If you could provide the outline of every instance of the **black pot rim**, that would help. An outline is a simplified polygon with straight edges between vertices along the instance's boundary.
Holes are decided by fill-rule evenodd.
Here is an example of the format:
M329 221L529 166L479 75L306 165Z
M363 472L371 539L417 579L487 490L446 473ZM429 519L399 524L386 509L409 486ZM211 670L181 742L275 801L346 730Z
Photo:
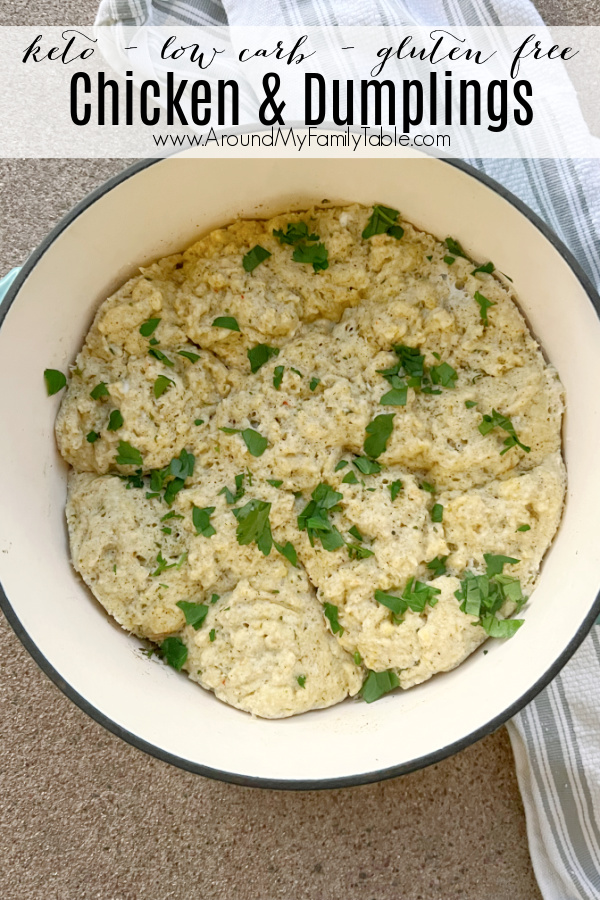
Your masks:
M600 613L600 591L575 635L543 676L511 705L484 725L440 749L409 762L356 775L322 779L274 779L240 775L195 763L163 750L125 729L97 709L68 683L51 664L22 625L0 583L0 608L17 636L40 668L72 702L99 724L134 747L160 760L192 773L240 786L268 789L303 791L333 789L371 784L422 769L439 762L460 751L495 731L533 700L561 670L582 643ZM94 203L115 187L162 159L149 158L133 164L95 189L62 218L31 254L10 287L0 307L0 328L21 287L38 262L64 230ZM512 205L534 225L554 247L570 268L585 291L596 312L600 318L600 298L591 281L568 248L539 216L498 182L461 160L439 157L440 161L453 166L481 182Z

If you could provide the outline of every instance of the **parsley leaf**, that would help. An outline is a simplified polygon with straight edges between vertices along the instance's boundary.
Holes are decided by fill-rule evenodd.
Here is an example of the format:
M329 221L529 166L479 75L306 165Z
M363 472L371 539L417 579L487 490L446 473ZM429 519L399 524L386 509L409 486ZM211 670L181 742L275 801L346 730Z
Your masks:
M216 534L216 530L210 522L210 518L216 507L200 508L193 506L192 518L196 533L205 537L209 538Z
M426 605L435 606L437 602L437 597L441 592L441 590L414 579L410 579L407 584L402 594L402 598L407 604L408 608L415 612L420 613L424 611Z
M315 242L319 240L319 235L315 234L309 234L306 222L297 222L295 223L288 223L285 234L281 229L273 230L273 235L283 244L293 245L302 242Z
M320 382L320 379L316 377L312 377L309 384L310 391L313 392L316 388Z
M442 362L440 365L432 367L430 371L432 382L435 384L440 384L445 387L450 388L454 388L458 376L456 371L446 362Z
M472 271L471 275L479 274L477 273L492 274L495 270L495 266L491 261L479 266Z
M158 577L165 571L176 567L177 563L168 564L162 555L162 551L159 551L157 555L157 566L155 570L151 573L151 577Z
M306 676L304 675L299 675L301 676L297 676L297 682L300 687L301 688L305 689Z
M398 375L391 375L388 379L393 388L385 393L379 400L379 405L401 406L405 406L407 402L407 397L408 385Z
M510 418L502 415L498 411L493 409L491 415L482 415L482 421L478 427L482 435L488 434L493 428L498 427L505 431L509 435L503 442L504 450L500 451L500 455L503 455L514 446L518 446L524 451L529 453L531 448L523 444L518 437Z
M99 439L100 438L100 434L92 430L86 435L86 439L88 443L93 443Z
M283 480L281 479L266 479L267 483L274 487L275 488L279 488L283 484Z
M216 631L214 628L210 630L209 635L209 640L210 642L214 642L216 638Z
M169 367L174 367L174 362L170 359L161 351L156 348L150 348L148 352L152 357L160 361L165 365Z
M360 456L353 459L352 464L360 471L366 475L378 474L382 470L382 466L375 461L366 457Z
M391 499L392 503L395 500L403 486L402 480L397 480L393 482L388 486L390 491Z
M447 573L446 562L449 556L437 556L425 565L433 574L433 578L441 577Z
M226 427L221 427L220 430L227 434L240 434L250 454L255 457L260 457L264 452L268 445L268 439L263 437L260 433L250 428L244 429L238 429Z
M387 233L391 233L390 229L395 228L393 236L399 239L403 234L403 229L396 224L399 214L398 210L380 205L374 205L372 213L365 228L362 233L362 239L368 239L375 235Z
M281 349L275 347L271 347L265 344L259 344L254 347L247 350L247 356L250 362L251 371L254 375L269 359L278 355Z
M176 352L181 356L187 359L192 363L196 362L200 359L200 355L190 351L180 350Z
M329 622L333 634L339 633L340 637L344 633L344 629L338 621L338 617L339 611L337 606L330 603L324 603L324 613Z
M205 619L209 608L203 604L184 601L177 601L176 606L180 608L184 614L187 625L193 626L194 630L198 631Z
M318 537L324 549L331 552L344 546L345 542L338 529L330 522L328 517L330 512L339 510L338 502L343 498L343 494L334 490L331 486L325 483L320 483L311 494L312 499L297 518L299 530L307 530L310 543L314 547L314 538Z
M477 406L477 401L470 400L466 400L465 403L465 407L468 409L473 408Z
M139 333L144 337L149 337L153 334L161 320L160 318L151 318L142 324L139 329Z
M437 523L441 523L443 519L443 512L444 508L442 504L437 503L432 507L431 514L431 518L432 522Z
M386 448L387 442L393 430L393 421L395 414L383 414L375 417L366 427L367 436L363 444L364 450L366 455L372 458L376 458L382 454Z
M467 259L469 259L468 255L465 252L460 243L456 240L450 237L445 240L445 244L447 248L454 256L458 256Z
M348 543L347 542L346 547L350 560L358 560L374 556L374 552L368 548L365 547L358 544Z
M97 400L104 396L109 396L109 392L106 383L102 382L96 385L90 393L90 396L95 400Z
M488 313L488 309L496 305L494 301L489 300L478 291L476 291L474 297L480 308L480 317L481 321L486 328L489 324Z
M399 686L399 680L397 674L392 670L377 672L370 670L360 692L363 699L366 703L371 703L376 701Z
M297 553L292 543L288 541L284 546L280 544L274 540L273 542L275 547L278 552L282 555L290 562L292 566L297 567Z
M66 376L60 371L53 369L44 369L44 377L48 396L51 396L57 393L65 387L67 383Z
M443 257L443 261L448 265L452 265L456 261L455 257L447 255Z
M347 460L340 460L336 465L334 469L335 473L336 472L344 468L349 464Z
M184 517L183 515L179 514L174 511L172 511L168 513L161 517L160 521L166 521L172 519L183 519Z
M156 379L154 383L153 389L155 398L158 399L168 389L170 385L174 384L173 380L169 379L168 377L163 375L159 375Z
M421 489L433 494L434 492L435 494L435 486L428 482L424 481L419 485L420 489Z
M375 590L375 600L382 605L391 610L396 617L402 616L408 608L408 603L400 597L393 595L381 590Z
M188 651L184 643L178 637L168 637L159 645L162 653L167 663L176 670L180 671L187 660Z
M226 486L219 491L219 494L224 494L226 499L227 504L231 505L239 501L245 495L245 488L243 487L244 473L242 473L235 476L235 494Z
M244 255L242 262L243 267L246 272L250 273L259 265L272 255L269 251L259 245L255 245L249 252Z
M235 317L226 316L222 316L214 319L211 327L218 327L228 329L233 331L240 332L240 329L237 321Z
M118 465L124 465L143 466L143 461L140 451L133 447L132 445L125 441L119 441L117 454L115 460Z
M506 600L511 600L519 611L525 601L519 579L511 576L500 574L504 564L518 562L507 557L484 554L489 571L495 574L476 575L468 571L461 581L460 589L455 592L455 596L461 602L460 609L465 613L479 618L479 623L490 636L509 637L521 626L522 620L508 620L498 619L497 614ZM500 624L509 621L519 624L509 625Z
M519 526L516 528L517 532L526 532L530 530L531 526L528 524L523 524Z
M111 411L107 428L107 430L113 432L119 429L123 426L124 422L121 412L117 409Z
M301 243L295 247L292 257L293 261L306 264L311 264L315 273L321 270L326 270L329 266L328 255L328 251L323 243L309 245Z
M500 619L489 614L482 617L481 624L487 634L491 637L505 639L512 637L520 627L524 624L524 620L520 619Z
M508 564L517 564L520 560L506 556L484 553L484 559L486 563L486 575L490 577L501 574L504 566Z
M268 556L272 546L272 537L269 516L271 503L255 499L250 501L240 508L232 510L237 519L236 537L239 545L246 545L255 542L263 555Z
M353 655L353 659L356 665L359 666L362 664L362 659L361 655L357 650Z
M274 368L273 381L273 386L278 390L282 382L284 371L284 366L279 365Z
M342 479L342 483L351 484L358 484L359 480L353 471L349 471Z

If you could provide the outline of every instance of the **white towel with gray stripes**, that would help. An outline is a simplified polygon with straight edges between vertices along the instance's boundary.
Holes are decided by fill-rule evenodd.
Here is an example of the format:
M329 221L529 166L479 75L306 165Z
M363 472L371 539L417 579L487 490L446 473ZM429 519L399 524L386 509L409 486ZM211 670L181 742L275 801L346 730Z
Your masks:
M537 698L508 724L526 814L530 851L536 875L544 900L600 900L600 834L596 813L600 811L600 626L596 626L567 666ZM538 25L542 22L529 0L102 0L96 23L113 27L117 45L122 25L289 25L304 26L347 25ZM600 286L600 162L586 159L553 160L521 159L499 160L470 159L471 163L499 181L543 218L573 252L596 286ZM578 108L575 90L563 102L570 103L569 114Z

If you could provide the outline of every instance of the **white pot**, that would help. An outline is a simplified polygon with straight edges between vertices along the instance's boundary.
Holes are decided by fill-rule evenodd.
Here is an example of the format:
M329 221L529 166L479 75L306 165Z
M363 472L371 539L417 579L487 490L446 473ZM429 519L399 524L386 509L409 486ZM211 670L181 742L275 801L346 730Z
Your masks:
M0 470L3 476L0 540L1 605L12 626L41 667L71 699L103 725L141 749L195 772L243 784L289 788L331 787L375 781L434 763L492 731L526 704L557 673L583 639L599 610L600 550L597 529L600 506L600 396L597 373L600 345L599 298L569 252L530 211L499 187L467 166L415 155L396 159L171 159L135 165L107 183L66 216L29 259L0 310ZM141 265L185 247L202 234L239 216L266 216L295 207L301 209L325 199L337 203L381 203L398 208L409 221L439 237L455 236L477 261L491 260L511 277L531 327L560 374L567 393L564 445L569 478L565 516L518 634L507 642L490 641L457 669L404 693L396 692L371 705L357 700L282 721L260 721L221 703L180 674L138 653L140 642L111 621L70 567L64 511L67 468L56 451L52 427L61 395L47 398L42 374L45 367L67 370L80 346L98 304Z

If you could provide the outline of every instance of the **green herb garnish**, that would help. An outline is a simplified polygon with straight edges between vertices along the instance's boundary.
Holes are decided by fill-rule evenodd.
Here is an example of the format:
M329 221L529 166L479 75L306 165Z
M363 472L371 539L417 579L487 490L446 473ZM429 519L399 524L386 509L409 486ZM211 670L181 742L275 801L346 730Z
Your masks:
M180 350L176 352L181 356L187 359L192 363L196 362L200 359L200 355L190 351Z
M313 392L316 388L320 382L320 379L316 377L312 377L310 381L309 386L311 392Z
M108 431L112 432L116 431L122 427L124 423L123 417L121 412L117 409L111 411L107 428Z
M433 574L433 578L441 577L447 573L446 562L449 556L437 556L425 565Z
M353 471L349 471L342 479L342 483L349 484L358 484L359 480Z
M209 538L216 534L216 530L210 522L210 516L215 512L215 507L200 508L193 506L192 518L196 533L205 537Z
M531 448L523 444L518 437L510 418L502 415L496 410L492 410L491 415L482 415L482 421L478 427L482 435L488 434L493 428L498 427L506 432L508 436L503 442L504 450L500 450L500 455L503 455L514 446L518 446L524 451L529 453Z
M488 274L492 274L495 270L494 264L490 261L474 269L470 274L473 275L480 273Z
M447 388L453 389L455 385L458 376L456 371L446 362L442 362L440 365L432 367L430 370L431 379L434 384L440 384Z
M344 633L344 629L338 621L338 615L339 611L337 606L330 603L324 603L324 613L329 622L333 634L340 634L340 636Z
M160 350L156 348L150 348L148 352L152 357L160 361L165 365L169 367L174 367L174 362L169 358Z
M393 482L388 486L390 491L391 499L392 503L395 500L403 486L402 480L397 480Z
M452 256L447 255L443 257L443 261L448 265L453 265L456 260L456 258Z
M139 329L139 333L144 337L149 337L153 334L161 320L160 318L151 318L142 324Z
M465 401L465 407L468 409L473 408L477 406L477 401L470 400L466 400L468 401Z
M273 230L273 235L283 244L293 245L302 242L315 242L319 240L319 235L315 234L309 234L306 222L298 222L296 223L288 223L285 234L281 229Z
M214 628L210 630L209 635L209 640L210 642L214 642L216 638L216 631Z
M315 273L321 270L326 270L329 266L328 255L328 251L323 243L307 245L309 244L300 243L295 248L292 257L293 261L306 264L311 264Z
M364 702L371 703L376 701L399 686L399 680L397 674L392 670L377 672L370 670L360 692Z
M528 524L523 524L519 526L518 525L517 532L526 532L530 530L531 526Z
M489 300L478 291L476 291L474 297L480 308L480 317L481 321L486 328L489 324L488 315L488 309L496 305L494 301Z
M437 523L441 523L443 519L443 513L444 509L443 505L437 503L432 507L431 514L431 518L432 522Z
M236 318L227 316L216 317L212 324L212 327L218 327L228 329L232 331L241 332Z
M65 387L67 383L67 377L61 372L54 369L44 369L44 379L46 384L46 388L48 396L51 396L57 393Z
M247 350L247 356L250 362L251 371L254 375L269 359L278 355L281 349L275 347L271 347L265 344L259 344L254 347Z
M243 483L245 475L242 473L235 476L235 494L226 486L219 491L219 494L224 494L226 499L227 504L232 505L240 500L245 495L245 488L243 487Z
M387 442L393 430L393 420L396 414L382 414L375 417L366 427L367 436L364 442L363 447L366 455L372 458L376 458L382 454L386 448Z
M362 233L362 239L368 239L375 235L387 233L398 239L402 238L404 231L397 223L399 212L400 211L380 205L374 205L372 213L365 228Z
M375 461L366 457L360 456L352 459L352 463L362 474L369 475L377 474L382 471L382 466Z
M297 567L297 553L292 543L288 541L284 546L280 544L274 540L273 543L277 551L282 555L290 562L292 566Z
M347 460L340 460L336 465L334 469L335 473L336 472L344 468L349 464Z
M465 252L460 243L456 240L450 237L445 240L445 245L452 255L468 259L469 259L468 255Z
M312 499L298 517L298 526L301 531L306 530L312 547L315 537L319 538L324 549L331 552L344 546L345 542L338 529L330 522L328 517L331 512L339 510L338 502L343 498L343 494L334 490L331 486L325 483L320 483L311 494Z
M359 651L355 651L353 655L353 659L356 665L359 666L362 664L362 659L361 655Z
M274 487L275 488L279 488L283 484L283 480L279 479L266 479L267 483Z
M236 537L239 545L246 545L255 542L263 555L268 556L273 544L269 516L271 503L255 499L250 501L240 508L232 510L237 519Z
M244 255L242 262L243 267L246 272L250 273L259 265L271 256L271 252L259 245L255 245L249 252Z
M181 670L187 659L188 651L184 643L178 637L167 637L160 645L161 652L167 663L177 671Z
M174 381L163 375L159 375L154 382L153 390L155 398L158 399L168 389L170 385L174 384Z
M301 688L305 689L306 676L304 675L299 675L301 676L297 676L297 682L300 687Z
M97 400L104 396L109 396L109 392L106 383L100 381L93 389L90 393L90 396L95 400Z
M119 441L117 453L115 460L118 465L124 465L143 466L143 460L140 451L133 447L132 445L125 441Z
M282 382L284 371L284 366L279 365L274 368L273 381L273 386L278 390Z
M95 431L91 430L86 436L86 439L88 443L93 443L97 441L100 437L100 434Z
M181 609L184 614L187 625L191 625L196 631L201 627L207 615L209 607L204 604L196 603L185 601L180 601L175 604Z

